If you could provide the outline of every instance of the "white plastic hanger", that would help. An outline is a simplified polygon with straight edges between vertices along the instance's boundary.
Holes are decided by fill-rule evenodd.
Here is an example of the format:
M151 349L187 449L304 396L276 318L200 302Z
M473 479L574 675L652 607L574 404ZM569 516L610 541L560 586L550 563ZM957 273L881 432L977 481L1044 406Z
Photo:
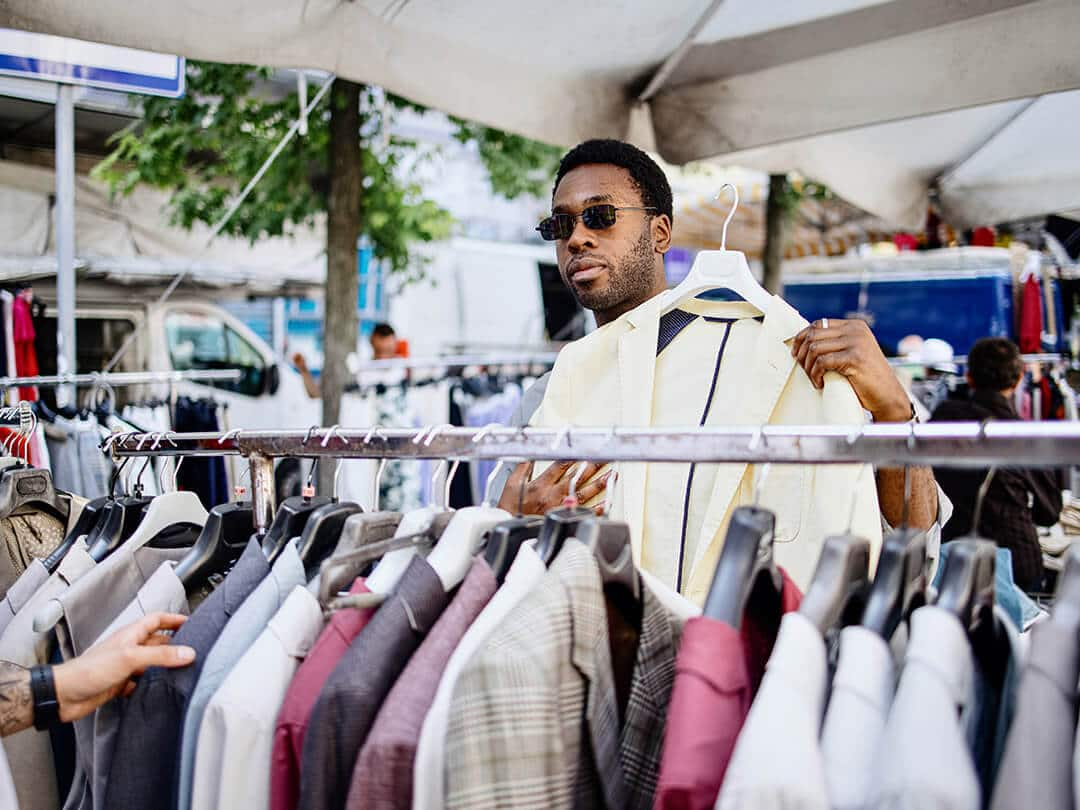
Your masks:
M488 533L496 525L512 518L511 514L494 506L491 497L494 479L501 471L505 463L500 460L486 481L484 502L481 506L464 508L457 510L436 546L427 559L442 583L445 591L449 592L464 580L475 556L481 549Z
M394 535L395 538L408 536L428 531L431 527L435 517L441 513L447 511L450 485L459 463L455 461L443 487L437 486L438 479L448 466L448 462L444 460L438 464L432 479L432 493L442 493L442 502L405 513ZM370 576L364 582L371 592L388 595L394 590L412 559L418 551L416 545L389 552L377 563ZM433 439L439 428L425 428L417 436L413 443L418 443L426 438Z
M724 220L720 250L702 251L698 254L686 278L674 288L666 292L662 314L674 309L679 304L710 290L721 289L731 290L764 314L768 311L772 297L753 277L744 254L739 251L728 251L725 246L728 226L736 211L739 203L738 189L732 184L727 182L721 189L730 188L734 196L733 206Z

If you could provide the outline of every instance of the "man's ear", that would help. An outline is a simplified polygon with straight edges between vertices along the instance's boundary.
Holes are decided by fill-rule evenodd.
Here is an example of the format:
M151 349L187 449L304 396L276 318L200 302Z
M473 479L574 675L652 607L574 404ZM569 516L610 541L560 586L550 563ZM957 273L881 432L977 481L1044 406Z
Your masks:
M672 229L672 223L670 218L666 214L653 217L651 224L652 237L655 251L665 255L671 247Z

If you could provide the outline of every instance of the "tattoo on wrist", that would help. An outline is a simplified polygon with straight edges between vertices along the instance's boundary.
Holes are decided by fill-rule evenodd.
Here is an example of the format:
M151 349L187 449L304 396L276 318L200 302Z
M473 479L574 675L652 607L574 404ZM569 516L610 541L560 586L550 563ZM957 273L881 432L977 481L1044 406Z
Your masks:
M13 663L0 661L0 737L9 735L28 727L33 724L33 701L30 683L30 670Z

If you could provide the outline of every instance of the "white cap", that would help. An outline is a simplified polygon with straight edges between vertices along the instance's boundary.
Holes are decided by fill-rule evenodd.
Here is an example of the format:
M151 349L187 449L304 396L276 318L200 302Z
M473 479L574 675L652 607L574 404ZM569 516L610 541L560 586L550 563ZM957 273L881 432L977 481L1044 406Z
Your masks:
M935 338L925 340L919 352L918 361L924 366L939 371L956 373L959 367L953 362L954 356L953 347L946 341Z

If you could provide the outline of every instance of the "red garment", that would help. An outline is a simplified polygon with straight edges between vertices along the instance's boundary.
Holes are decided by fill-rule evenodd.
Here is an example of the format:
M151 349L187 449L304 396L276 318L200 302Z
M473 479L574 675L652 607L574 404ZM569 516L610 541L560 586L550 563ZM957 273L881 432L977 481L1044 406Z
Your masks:
M316 702L323 686L340 659L374 614L376 607L361 609L346 608L335 612L298 669L288 689L276 722L272 753L270 810L295 810L299 802L300 769L304 738ZM364 594L370 592L362 578L356 578L349 594Z
M974 229L972 233L971 244L973 246L994 247L996 239L994 229L983 226Z
M1019 347L1022 353L1039 353L1041 349L1041 336L1043 329L1043 320L1042 299L1039 282L1033 273L1024 284L1021 303L1021 313L1019 333Z
M782 570L783 586L778 602L774 595L770 605L752 597L739 632L724 622L702 616L689 619L685 624L676 662L676 674L669 707L655 803L656 810L711 810L714 806L738 737L764 673L779 627L781 615L798 609L803 594Z
M15 349L15 376L35 376L40 373L34 343L36 336L29 304L21 295L16 295L13 302L13 333ZM19 389L20 400L34 401L38 399L37 387L26 386Z
M914 235L907 233L896 233L893 237L894 244L900 252L917 250L918 246L918 241Z

